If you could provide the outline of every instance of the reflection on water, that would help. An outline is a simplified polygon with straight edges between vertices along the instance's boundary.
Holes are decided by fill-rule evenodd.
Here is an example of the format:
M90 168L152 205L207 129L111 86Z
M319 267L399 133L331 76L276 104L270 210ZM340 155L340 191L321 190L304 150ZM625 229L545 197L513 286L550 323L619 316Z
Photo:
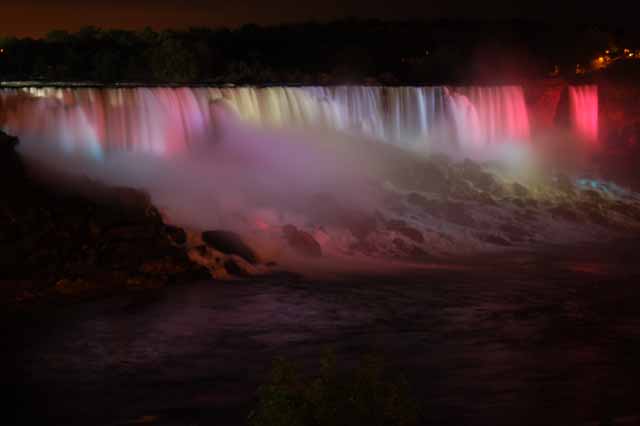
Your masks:
M406 374L424 409L426 422L445 425L638 424L640 420L637 392L640 375L640 316L637 299L640 276L632 245L572 250L570 260L565 251L506 256L497 263L495 257L475 259L389 277L357 277L329 282L295 281L275 278L252 283L207 283L175 288L153 297L116 299L76 307L45 321L30 320L12 324L5 336L12 369L3 375L15 395L20 424L45 419L48 424L115 424L144 418L153 424L243 424L259 384L263 382L273 357L283 355L300 362L307 371L314 367L325 347L332 347L347 366L369 351L383 353L391 372Z

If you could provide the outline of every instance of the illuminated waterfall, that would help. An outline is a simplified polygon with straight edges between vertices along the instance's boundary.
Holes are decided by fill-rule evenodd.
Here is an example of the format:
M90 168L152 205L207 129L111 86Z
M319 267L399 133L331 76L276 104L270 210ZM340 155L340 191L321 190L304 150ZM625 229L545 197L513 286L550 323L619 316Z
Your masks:
M516 86L482 87L389 87L338 86L334 87L242 87L220 88L207 87L189 88L93 88L27 87L0 90L0 125L7 131L17 135L26 143L56 143L68 151L85 151L97 156L116 150L152 153L162 155L187 151L199 144L215 142L217 128L223 119L222 110L232 110L243 120L255 125L275 127L314 128L351 133L411 148L437 149L481 150L491 145L503 143L526 143L529 138L529 119L522 88ZM597 138L597 88L589 87L571 87L572 116L578 132L591 140Z
M598 136L598 93L597 86L593 85L586 86L569 86L570 116L573 128L576 134L593 147L597 146Z

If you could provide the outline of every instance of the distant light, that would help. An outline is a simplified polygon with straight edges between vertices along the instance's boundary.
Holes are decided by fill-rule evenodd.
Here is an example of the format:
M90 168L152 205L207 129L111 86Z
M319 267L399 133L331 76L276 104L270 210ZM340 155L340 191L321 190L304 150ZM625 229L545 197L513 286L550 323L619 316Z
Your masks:
M0 54L3 53L4 53L4 49L2 48L0 48Z
M603 63L604 61L604 57L600 56L598 59L599 64L600 63Z
M635 55L633 53L629 53L628 55L629 57L633 57Z
M610 54L610 50L606 50L605 52L607 55Z

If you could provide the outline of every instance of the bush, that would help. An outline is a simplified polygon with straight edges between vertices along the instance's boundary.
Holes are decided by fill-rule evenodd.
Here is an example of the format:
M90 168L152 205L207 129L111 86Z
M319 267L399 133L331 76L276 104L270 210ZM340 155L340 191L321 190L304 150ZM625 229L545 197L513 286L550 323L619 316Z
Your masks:
M271 374L271 381L260 388L258 407L249 415L250 425L255 426L321 426L334 425L405 426L416 425L418 420L417 405L408 397L408 387L405 380L388 380L383 377L383 364L380 358L373 356L365 357L358 368L353 371L342 374L338 372L334 355L328 352L321 361L320 375L316 379L304 380L298 374L294 365L282 358L275 360Z

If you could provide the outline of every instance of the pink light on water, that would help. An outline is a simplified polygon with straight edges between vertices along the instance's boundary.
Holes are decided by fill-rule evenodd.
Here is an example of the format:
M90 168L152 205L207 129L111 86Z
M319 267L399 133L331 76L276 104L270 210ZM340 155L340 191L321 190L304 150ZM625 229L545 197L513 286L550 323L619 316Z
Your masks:
M571 120L574 132L588 145L595 148L598 144L598 93L597 86L592 85L586 86L569 86L569 93Z

